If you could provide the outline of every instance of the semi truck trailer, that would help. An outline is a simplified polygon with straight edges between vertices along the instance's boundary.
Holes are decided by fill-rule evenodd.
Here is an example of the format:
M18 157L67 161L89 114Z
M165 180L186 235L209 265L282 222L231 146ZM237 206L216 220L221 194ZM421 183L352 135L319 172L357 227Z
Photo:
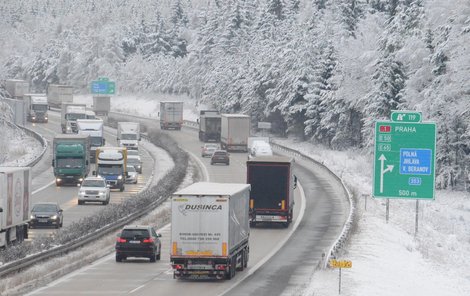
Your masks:
M159 114L160 118L160 128L165 130L168 129L175 129L180 130L182 126L183 122L183 102L179 101L160 101L160 110Z
M59 186L67 183L75 185L80 184L89 172L89 163L90 139L88 135L78 135L73 134L69 135L58 135L53 138L53 156L52 165L54 169L54 175L56 179L56 185Z
M0 167L0 247L4 247L16 242L21 242L28 237L28 222L30 221L31 199L31 169L28 167Z
M221 144L222 148L228 151L241 151L248 152L248 138L250 135L250 117L246 115L240 114L221 114Z
M24 95L25 94L29 93L29 83L24 80L16 79L7 79L5 82L5 87L6 91L10 94L12 98L17 99L21 99Z
M96 150L97 148L105 145L104 128L103 130L104 125L103 120L99 119L77 119L78 135L88 135L90 138L90 162L93 163L96 161Z
M247 183L251 185L250 200L250 226L255 226L259 223L279 223L286 227L292 222L293 216L294 197L293 193L296 186L296 179L293 173L292 167L293 159L289 157L279 156L264 156L253 158L247 161Z
M249 206L250 184L198 182L174 193L171 202L171 254L170 258L175 278L183 278L206 277L220 279L230 279L234 277L237 269L241 271L247 266L249 255Z
M216 142L220 142L221 128L221 116L218 111L212 110L201 110L199 120L199 140L205 142L213 141Z
M57 108L61 108L62 104L65 103L73 103L73 93L74 89L73 86L54 84L49 84L47 90L47 95L49 100L49 104L52 106Z

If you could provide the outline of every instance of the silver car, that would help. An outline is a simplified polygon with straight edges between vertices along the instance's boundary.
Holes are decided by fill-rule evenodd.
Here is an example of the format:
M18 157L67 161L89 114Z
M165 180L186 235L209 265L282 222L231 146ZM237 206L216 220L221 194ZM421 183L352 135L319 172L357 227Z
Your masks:
M127 172L128 174L126 178L126 183L130 183L137 184L138 180L138 174L134 166L130 165L128 165L127 168Z
M110 199L110 189L106 182L105 178L99 177L87 177L82 183L78 193L78 205L82 205L86 202L100 202L105 205L109 203Z

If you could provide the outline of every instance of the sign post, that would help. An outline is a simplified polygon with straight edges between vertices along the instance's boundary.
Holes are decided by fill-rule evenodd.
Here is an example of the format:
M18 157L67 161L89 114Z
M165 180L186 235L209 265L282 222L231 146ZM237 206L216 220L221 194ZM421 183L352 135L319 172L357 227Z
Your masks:
M348 260L339 260L333 259L329 261L329 263L330 267L335 268L339 268L339 295L341 292L341 269L344 268L352 268L352 261Z

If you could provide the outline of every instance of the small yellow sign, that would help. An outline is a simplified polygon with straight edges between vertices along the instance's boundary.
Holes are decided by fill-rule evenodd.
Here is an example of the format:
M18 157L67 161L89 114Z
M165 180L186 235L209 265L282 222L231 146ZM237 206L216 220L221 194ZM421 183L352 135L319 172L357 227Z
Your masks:
M330 267L337 268L352 268L352 261L348 260L337 260L333 259L329 261L329 263Z

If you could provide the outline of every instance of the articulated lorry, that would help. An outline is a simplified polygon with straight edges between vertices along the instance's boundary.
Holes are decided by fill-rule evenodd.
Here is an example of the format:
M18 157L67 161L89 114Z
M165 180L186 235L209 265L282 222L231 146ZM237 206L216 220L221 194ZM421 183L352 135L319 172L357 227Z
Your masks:
M95 113L100 116L107 116L110 111L110 97L108 96L93 96L93 103L92 108Z
M256 157L247 161L247 183L251 185L250 200L250 226L256 226L258 222L275 223L280 223L287 228L293 219L294 194L293 193L296 186L296 179L293 173L293 159L289 157L279 156L265 156L261 157Z
M104 130L103 128L104 126L103 120L99 119L77 119L78 135L88 135L90 138L90 146L91 144L90 153L90 162L93 163L96 161L96 150L97 148L105 145Z
M221 128L221 116L218 111L212 110L201 110L199 120L199 140L205 142L213 141L216 142L220 142Z
M73 86L63 85L53 84L49 84L47 90L47 95L49 100L49 104L52 106L57 108L61 108L62 104L65 103L73 103L73 94L74 90Z
M125 184L127 173L127 149L124 147L100 147L96 149L96 171L93 172L94 175L98 175L106 179L106 183L113 189L118 189L122 192L125 188Z
M22 99L23 95L29 93L29 83L24 80L16 79L7 79L5 82L5 87L6 91L10 94L12 98L17 99Z
M248 115L238 114L221 114L221 147L228 151L241 151L248 152L248 139L250 135L250 118Z
M31 200L31 169L28 167L0 167L0 247L5 247L13 243L21 242L28 237L28 224L30 220Z
M61 107L61 125L62 133L78 133L77 123L77 119L86 119L86 105L84 104L64 103Z
M230 279L234 277L237 269L241 271L247 266L249 255L249 206L250 184L198 182L174 193L171 202L171 254L170 258L175 278L209 277L219 279Z
M160 101L160 110L159 114L160 118L160 128L165 130L171 128L179 130L181 129L183 122L183 102L179 101Z
M71 184L75 185L80 184L89 172L90 137L87 135L77 135L74 134L70 135L56 135L53 139L53 156L52 165L54 169L54 175L56 179L56 185L59 186L65 184Z
M48 116L47 112L48 108L48 100L46 94L24 94L23 98L26 103L27 120L31 122L41 122L48 123Z
M132 122L118 122L117 131L117 138L118 146L125 147L129 150L138 150L139 146L139 141L141 140L140 129L140 123Z

